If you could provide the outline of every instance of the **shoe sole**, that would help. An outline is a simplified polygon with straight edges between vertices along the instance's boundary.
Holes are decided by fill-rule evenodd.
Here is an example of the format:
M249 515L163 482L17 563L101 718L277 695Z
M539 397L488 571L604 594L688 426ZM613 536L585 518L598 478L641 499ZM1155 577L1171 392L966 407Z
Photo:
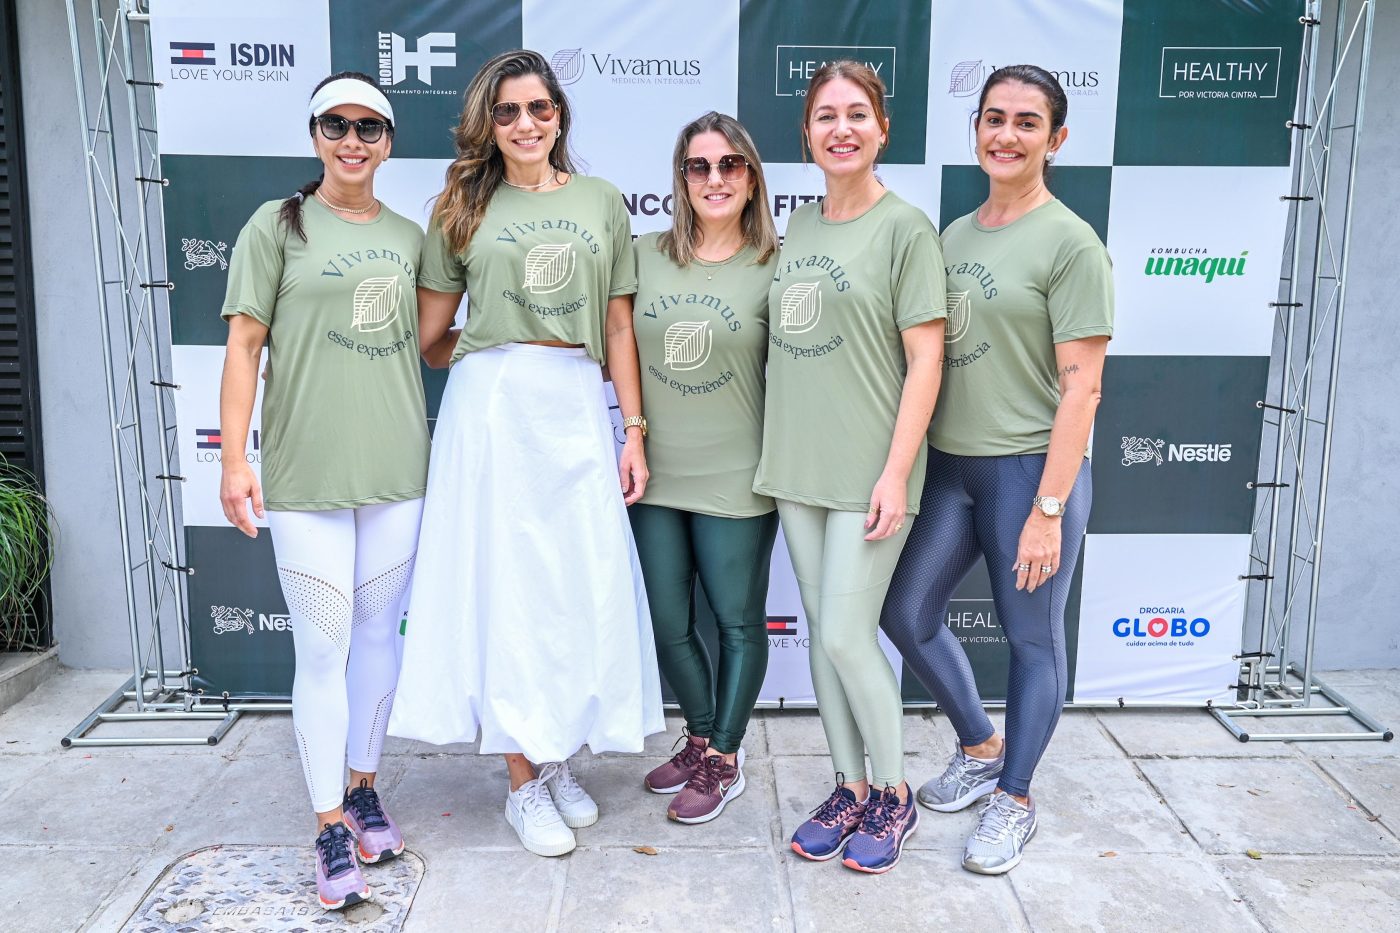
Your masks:
M993 793L998 785L999 778L984 782L965 794L948 803L933 803L926 800L922 794L916 793L916 802L928 809L939 812L958 812Z
M339 910L371 899L371 894L369 886L367 884L363 893L349 893L345 898L338 902L328 902L318 894L318 899L325 910L331 911L335 910Z
M797 854L806 859L817 862L823 862L831 860L840 856L854 834L853 833L842 839L840 843L830 854L824 855L815 855L807 852L795 841L790 842L790 848Z
M906 842L916 831L918 825L916 821L901 839L897 848L894 859L887 865L873 868L862 866L850 859L843 859L842 864L846 867L862 873L875 874L881 874L889 871L897 865L902 855L902 850Z
M970 872L983 875L994 876L1007 873L1018 866L1023 857L1025 847L1034 837L1038 829L1038 820L1022 847L1022 851L1015 856L1005 864L994 868L986 868L969 864L964 860L962 867Z
M362 864L378 864L389 861L401 855L405 847L402 843L395 849L386 849L375 855L368 854L357 842L358 855Z
M585 828L593 825L599 820L599 814L596 809L590 815L582 817L571 816L560 811L560 815L565 825L573 829Z
M672 787L658 788L652 786L644 781L644 786L649 792L660 795L676 794L685 787L688 782L683 782Z
M746 780L741 770L739 779L721 798L715 809L706 814L694 817L678 817L673 810L668 810L668 819L687 825L695 825L711 821L719 816L728 802L742 794L746 786Z
M513 821L507 816L506 821L516 833L523 847L533 854L544 857L555 857L567 854L575 849L577 845L576 840L571 839L566 843L562 842L554 845L544 845L528 841L522 834Z

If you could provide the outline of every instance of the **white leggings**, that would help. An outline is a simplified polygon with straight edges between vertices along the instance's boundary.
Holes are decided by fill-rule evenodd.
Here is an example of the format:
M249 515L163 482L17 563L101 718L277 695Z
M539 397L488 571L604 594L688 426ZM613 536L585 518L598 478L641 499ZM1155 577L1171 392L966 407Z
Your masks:
M402 601L411 578L422 511L422 499L327 511L271 511L267 513L282 590L292 621L296 662L292 695L294 727L313 809L320 814L341 806L347 761L351 769L368 773L376 772L399 676L395 641Z

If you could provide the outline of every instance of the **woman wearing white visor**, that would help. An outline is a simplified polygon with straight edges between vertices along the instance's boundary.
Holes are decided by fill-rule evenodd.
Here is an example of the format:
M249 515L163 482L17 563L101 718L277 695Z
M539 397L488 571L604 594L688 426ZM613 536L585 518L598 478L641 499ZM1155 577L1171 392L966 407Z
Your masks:
M221 498L226 517L248 536L257 536L248 511L268 518L283 592L291 615L296 657L293 703L294 732L316 820L316 883L322 906L334 910L370 896L360 863L389 859L403 852L403 837L380 803L373 786L398 678L394 643L400 604L412 572L426 483L429 441L417 349L416 271L423 235L418 225L383 206L374 196L374 173L390 152L394 130L393 108L367 75L346 71L322 81L311 99L309 130L324 173L289 199L261 204L239 235L230 266L223 316L230 323L221 394L222 466ZM263 345L270 351L263 408L262 484L244 458Z

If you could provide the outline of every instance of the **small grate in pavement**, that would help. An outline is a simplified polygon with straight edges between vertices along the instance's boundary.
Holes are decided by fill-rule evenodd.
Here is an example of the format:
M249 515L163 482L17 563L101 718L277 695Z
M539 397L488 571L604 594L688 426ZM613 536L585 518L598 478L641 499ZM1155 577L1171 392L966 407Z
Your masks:
M325 911L316 900L314 850L309 846L224 845L202 849L185 856L166 869L122 928L135 933L239 933L256 930L289 933L346 927L365 933L397 933L402 927L424 873L423 860L410 852L383 864L363 866L372 891L371 900L340 911Z

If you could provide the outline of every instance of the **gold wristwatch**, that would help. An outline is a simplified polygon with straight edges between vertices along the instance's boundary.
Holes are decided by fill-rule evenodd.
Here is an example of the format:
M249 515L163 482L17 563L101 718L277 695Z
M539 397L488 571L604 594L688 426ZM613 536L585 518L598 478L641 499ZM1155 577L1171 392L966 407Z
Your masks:
M631 427L639 427L641 430L641 435L644 440L647 437L648 429L646 417L639 415L624 417L622 421L624 432Z

